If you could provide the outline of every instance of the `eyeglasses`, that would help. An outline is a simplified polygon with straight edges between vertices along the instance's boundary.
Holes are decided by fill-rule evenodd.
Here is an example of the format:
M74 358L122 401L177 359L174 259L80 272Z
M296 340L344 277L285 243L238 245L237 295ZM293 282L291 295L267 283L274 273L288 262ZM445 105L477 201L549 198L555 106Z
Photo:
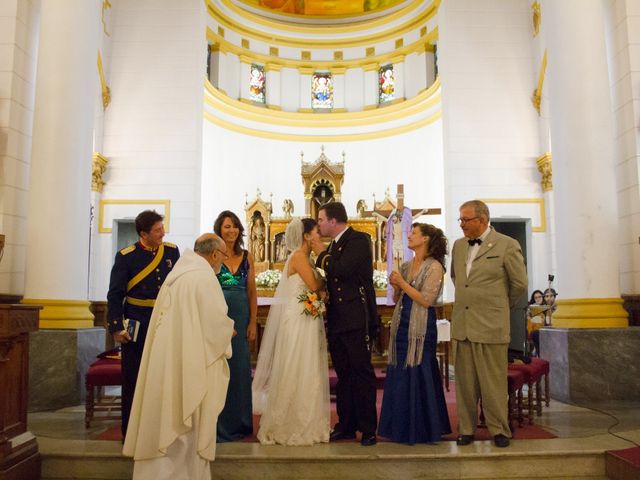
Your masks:
M225 260L229 258L229 255L221 250L217 248L215 248L214 251L216 251L220 253L223 257Z
M476 217L468 218L458 218L458 223L462 225L463 224L470 222L479 218L477 215Z

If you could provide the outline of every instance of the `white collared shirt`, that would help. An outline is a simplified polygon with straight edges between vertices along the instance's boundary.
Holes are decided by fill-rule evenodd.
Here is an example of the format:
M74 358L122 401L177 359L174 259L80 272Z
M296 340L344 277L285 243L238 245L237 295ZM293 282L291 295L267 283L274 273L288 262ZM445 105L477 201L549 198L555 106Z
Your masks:
M474 260L477 255L481 245L477 244L469 247L468 252L466 264L466 271L467 277L469 276L472 266ZM484 242L485 242L486 238L492 229L489 224L487 228L478 238Z
M344 234L349 227L348 226L337 235L333 239L334 245L337 244L342 235Z

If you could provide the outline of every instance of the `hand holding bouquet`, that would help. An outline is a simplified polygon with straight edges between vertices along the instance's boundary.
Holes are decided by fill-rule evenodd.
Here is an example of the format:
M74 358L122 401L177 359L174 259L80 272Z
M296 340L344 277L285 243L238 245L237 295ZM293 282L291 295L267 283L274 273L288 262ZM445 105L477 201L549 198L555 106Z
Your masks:
M326 309L324 304L317 293L309 290L308 290L298 295L298 301L303 305L303 309L302 313L306 315L311 316L315 318L322 319L322 316Z

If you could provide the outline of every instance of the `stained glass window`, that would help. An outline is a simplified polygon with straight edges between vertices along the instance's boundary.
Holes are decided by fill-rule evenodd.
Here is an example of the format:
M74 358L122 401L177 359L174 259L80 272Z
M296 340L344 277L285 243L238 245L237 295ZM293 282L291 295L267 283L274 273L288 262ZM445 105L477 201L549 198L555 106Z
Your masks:
M256 64L252 64L250 70L249 100L256 102L264 104L266 101L266 97L265 92L266 88L265 83L265 78L264 67Z
M313 76L312 83L312 109L325 110L333 108L333 85L332 78L330 73L320 73L316 72Z
M394 75L393 64L382 66L379 70L379 103L384 103L393 100L395 97L395 79Z

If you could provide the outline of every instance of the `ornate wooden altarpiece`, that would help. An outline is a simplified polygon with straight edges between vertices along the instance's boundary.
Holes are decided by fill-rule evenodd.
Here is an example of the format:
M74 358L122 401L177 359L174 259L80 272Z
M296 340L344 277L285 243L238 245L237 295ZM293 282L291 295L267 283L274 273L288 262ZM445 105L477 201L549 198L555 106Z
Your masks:
M266 201L262 199L260 190L258 190L255 199L245 202L246 223L248 227L248 249L254 255L256 274L271 268L282 270L288 253L284 244L284 233L294 211L294 205L290 199L285 199L282 208L283 216L273 216L272 200ZM319 157L313 162L305 162L303 152L300 159L302 181L304 190L305 208L303 217L317 218L320 206L331 201L341 201L341 190L344 179L345 154L343 152L341 161L333 162L325 155L323 146ZM381 215L382 212L389 212L396 208L396 202L392 200L388 188L382 202L374 201L374 210L369 212L364 199L358 200L356 207L358 217L349 218L348 222L354 229L368 234L371 238L374 267L381 270L386 270L386 253L384 239L386 216Z

